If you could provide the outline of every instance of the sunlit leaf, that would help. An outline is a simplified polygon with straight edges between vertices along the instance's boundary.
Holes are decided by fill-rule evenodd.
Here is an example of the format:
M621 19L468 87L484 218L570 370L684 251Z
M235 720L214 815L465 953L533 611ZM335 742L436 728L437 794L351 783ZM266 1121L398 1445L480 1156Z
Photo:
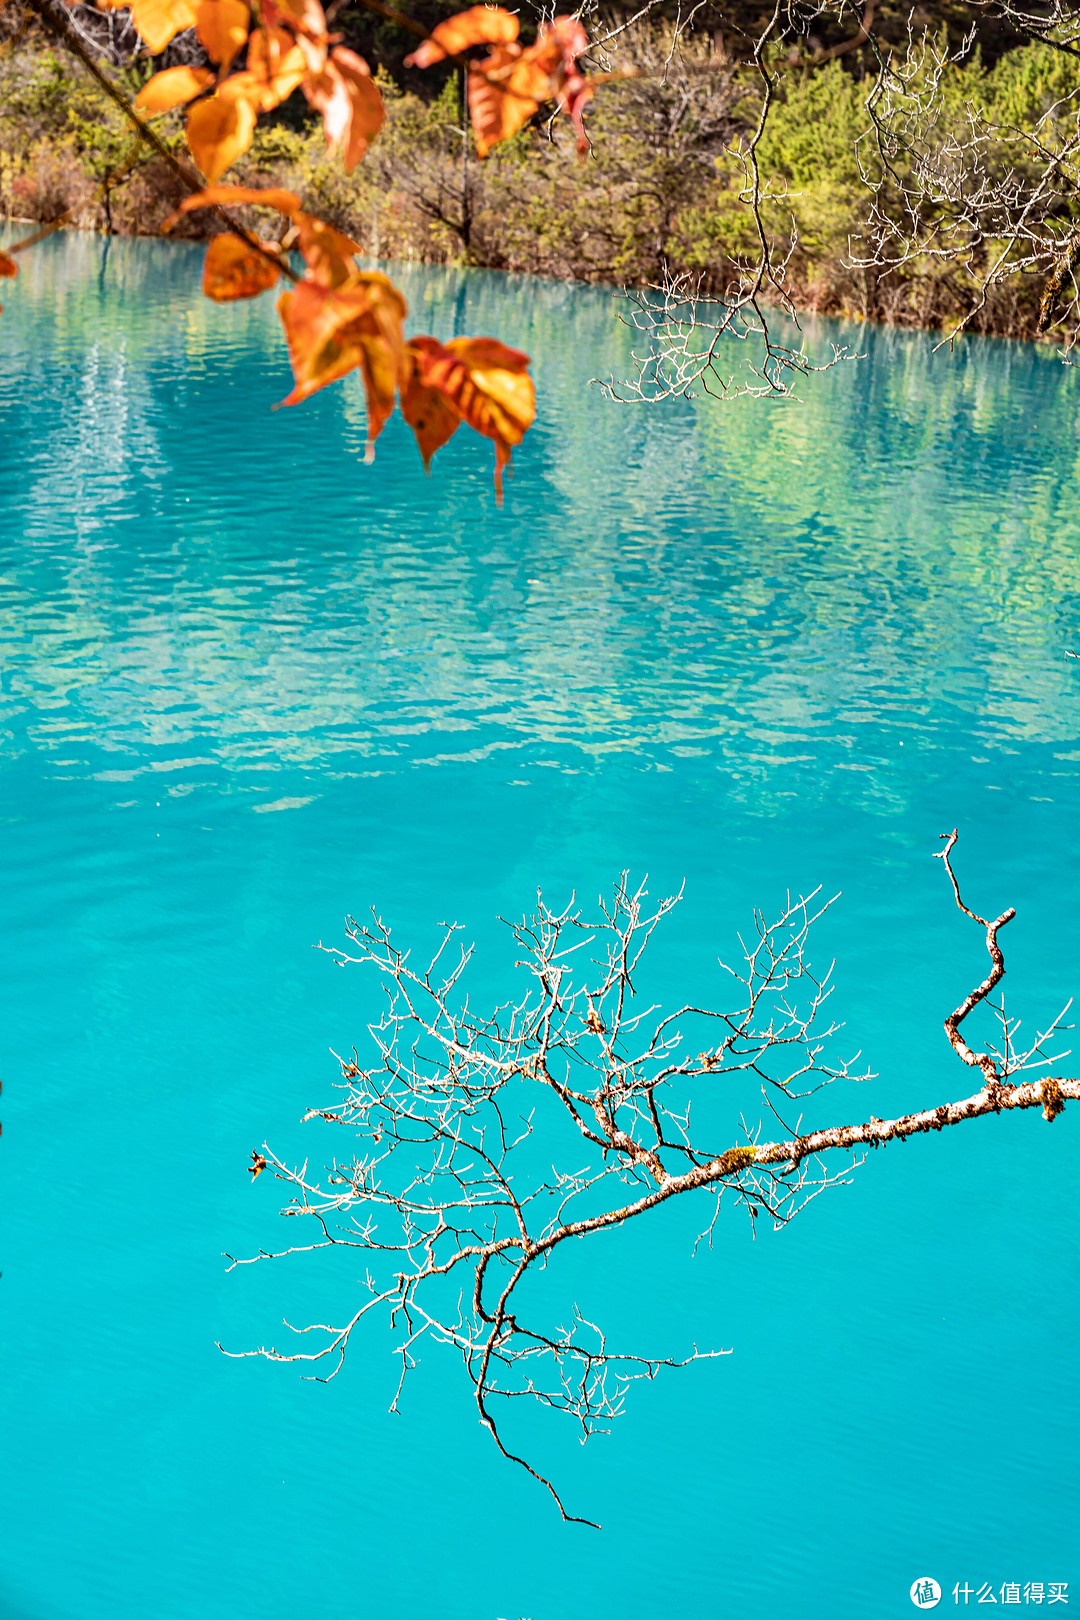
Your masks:
M226 70L247 40L251 24L251 12L244 0L199 0L196 22L197 37L213 61Z
M275 27L255 30L249 41L246 73L233 76L223 87L223 92L240 80L245 81L238 91L261 111L270 111L288 98L307 76L309 70L306 58L288 29Z
M423 336L412 339L406 346L407 373L400 394L402 414L414 433L425 467L429 471L432 457L453 435L461 424L462 418L443 390L428 380L428 370L442 357L452 359L438 340Z
M527 370L530 357L492 338L462 338L444 345L430 337L413 338L407 346L407 376L402 391L402 412L413 429L426 466L435 452L452 436L451 415L494 441L496 452L495 487L498 504L502 503L502 475L513 447L519 444L535 417L535 391Z
M365 154L369 143L378 133L385 117L382 98L363 59L347 49L339 47L334 49L322 73L308 78L302 86L307 100L322 115L329 153L342 149L345 171L350 172Z
M297 247L302 254L308 267L308 279L318 286L328 289L339 287L353 280L357 272L354 256L362 251L357 243L320 219L304 213L297 213L295 220L298 231Z
M291 219L300 210L300 197L295 193L279 188L260 188L229 184L211 186L185 199L161 227L164 232L169 231L184 214L204 207L237 205L242 204L269 207Z
M577 135L577 149L580 156L584 156L590 148L584 125L583 117L584 109L594 92L593 82L581 74L575 74L568 77L558 98L560 110L568 115Z
M438 24L418 49L405 59L405 65L424 68L443 60L449 55L459 55L470 47L481 44L499 45L516 41L519 31L518 17L501 8L477 5Z
M196 104L189 111L187 119L187 142L198 166L209 181L216 181L250 146L256 123L256 113L250 102L240 94L225 96L220 92Z
M589 42L585 29L577 16L564 15L555 17L550 24L546 24L541 28L538 43L550 48L555 46L561 54L564 72L568 74L575 70L578 58L587 51Z
M296 386L283 404L294 405L358 367L362 372L367 398L369 457L374 442L392 412L395 394L404 369L403 322L408 309L402 296L386 277L376 272L356 272L349 284L329 290L307 280L279 297L278 308L284 327Z
M148 115L159 114L189 102L215 82L215 75L211 69L186 66L177 66L157 73L144 85L135 98L134 105L137 110Z
M261 253L240 238L229 233L222 233L212 238L207 247L203 268L202 289L205 295L215 301L228 302L257 296L275 285L280 277L280 269L265 255L277 252L273 244L265 244L265 251Z
M284 24L295 32L306 34L313 38L326 38L328 33L325 13L319 0L262 0L261 13L264 21L272 27Z
M175 35L195 25L198 4L198 0L132 0L131 7L133 24L153 55L158 55Z
M6 254L0 253L0 277L14 277L18 275L18 267L14 260ZM0 304L0 313L3 313L3 306Z
M318 0L261 0L260 8L262 20L268 27L286 27L295 37L296 43L304 56L309 74L316 75L321 72L325 64L327 52L327 25L324 11Z
M583 110L593 93L593 86L580 69L578 60L588 47L588 37L579 19L573 16L560 16L541 31L541 43L548 48L555 46L561 53L561 69L557 98L560 109L569 117L577 135L578 153L583 154L589 149L583 121Z
M540 102L555 93L550 74L532 55L536 47L525 53L516 43L501 46L469 70L468 82L468 103L478 154L482 159L497 144L507 139L526 124L538 109Z
M536 43L525 49L512 42L500 46L483 60L470 65L468 86L469 108L480 158L525 125L544 101L554 100L571 118L578 136L579 151L588 150L581 114L594 89L578 67L578 58L588 48L587 34L577 18L563 15L542 28Z

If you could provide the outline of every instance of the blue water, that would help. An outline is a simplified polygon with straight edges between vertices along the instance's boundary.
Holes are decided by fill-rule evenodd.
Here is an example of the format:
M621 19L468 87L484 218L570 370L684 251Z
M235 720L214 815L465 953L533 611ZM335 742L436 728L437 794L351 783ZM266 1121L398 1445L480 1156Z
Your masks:
M293 1261L228 1273L222 1257L282 1242L277 1183L244 1174L257 1143L318 1162L344 1146L299 1115L332 1096L336 1049L362 1043L372 988L310 947L340 940L343 913L375 903L410 942L452 916L479 942L471 993L478 1004L506 992L514 957L496 917L521 913L536 889L593 898L624 867L687 895L654 947L650 987L660 997L721 998L716 961L759 905L820 883L844 896L816 931L815 961L837 960L836 1008L879 1079L836 1088L816 1106L837 1122L937 1103L974 1088L946 1046L940 1020L985 969L978 932L953 909L933 853L940 832L959 825L958 867L977 908L1018 907L1008 938L1009 998L1033 1025L1080 987L1077 962L1080 663L1080 504L1076 498L1078 381L1042 350L983 342L934 359L925 338L860 332L867 360L812 382L801 405L620 410L586 383L628 363L607 294L540 282L411 269L400 274L420 331L495 333L535 355L540 409L500 513L493 504L489 447L460 433L427 480L399 421L362 467L363 401L352 381L296 410L271 412L290 385L270 303L218 309L198 297L196 248L68 235L34 250L0 317L0 794L4 883L0 1615L9 1620L281 1620L314 1613L394 1620L643 1620L661 1613L760 1620L907 1615L916 1576L953 1583L1067 1581L1080 1602L1077 1119L995 1118L880 1153L782 1232L751 1234L733 1209L695 1260L696 1210L670 1211L579 1250L550 1280L625 1345L676 1355L695 1342L733 1353L636 1389L614 1432L582 1449L558 1418L521 1416L514 1434L601 1532L566 1524L480 1430L454 1354L428 1349L396 1418L390 1339L374 1326L334 1384L218 1353L281 1338L281 1321L341 1320L357 1295L356 1260ZM732 1094L732 1141L754 1095Z

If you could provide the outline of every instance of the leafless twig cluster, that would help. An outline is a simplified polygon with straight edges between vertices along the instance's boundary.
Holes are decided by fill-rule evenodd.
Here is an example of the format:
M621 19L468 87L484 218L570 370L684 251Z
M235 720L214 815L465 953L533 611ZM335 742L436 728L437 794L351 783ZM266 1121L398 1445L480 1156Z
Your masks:
M850 245L848 267L890 307L921 284L956 312L944 325L943 345L981 322L991 297L1017 307L1017 320L1060 337L1062 358L1068 359L1080 333L1080 207L1080 27L1075 6L1056 0L1038 11L1014 0L981 6L966 38L951 40L944 27L907 24L906 39L887 41L875 32L873 3L858 12L843 0L807 5L778 1L755 39L743 43L741 85L755 87L758 111L752 128L726 149L746 222L747 249L731 261L729 281L722 294L704 299L693 276L665 272L649 289L630 291L627 321L648 340L634 356L635 373L627 380L601 382L610 397L633 404L681 396L789 396L803 376L858 356L842 347L812 362L802 337L791 264L803 252L796 212L763 158L766 129L784 87L843 53L857 49L864 74L866 127L855 143L863 194ZM986 18L1020 42L1046 47L1068 66L1038 107L1012 122L982 106L959 70L974 59ZM848 39L825 50L814 29L851 29Z
M784 269L798 239L794 227L784 260L759 258L746 280L738 279L727 297L702 297L699 278L687 273L667 274L658 286L624 289L621 319L648 339L648 346L633 356L637 373L623 381L611 377L599 383L605 393L618 403L654 403L667 398L707 396L722 399L790 396L799 379L858 357L849 345L830 344L831 354L826 359L812 360L798 330L797 310L784 289ZM742 375L737 376L732 365L732 338L749 349ZM784 322L798 333L797 345L776 334ZM766 282L777 296L771 304L762 295Z
M140 59L149 60L150 53L134 25L130 9L99 9L95 4L79 3L67 5L66 12L72 29L97 60L105 60L111 67L130 69ZM188 65L206 66L210 59L198 40L195 27L183 29L154 60L161 67Z
M971 98L956 106L955 69L971 52L976 37L974 29L957 50L943 37L911 32L906 53L879 57L879 70L866 103L870 126L859 147L859 162L869 201L863 240L853 245L853 262L878 274L916 269L931 262L955 267L967 284L966 309L941 342L951 341L974 322L995 286L1018 275L1043 280L1039 330L1058 329L1071 350L1080 329L1080 307L1073 267L1080 241L1076 223L1077 188L1080 177L1080 71L1067 91L1047 101L1037 121L1021 126L994 120Z
M628 308L621 318L647 338L647 346L633 355L636 375L623 381L597 379L607 396L620 403L652 403L674 397L692 398L700 393L719 398L790 396L798 379L856 357L847 346L831 345L831 356L816 362L809 357L799 327L798 313L787 283L788 266L799 241L794 215L785 241L766 224L764 205L771 187L761 168L760 147L780 84L779 55L787 45L804 40L814 20L830 12L844 20L853 10L848 0L813 6L775 0L773 11L748 47L745 69L755 85L759 105L751 128L732 139L725 154L739 175L738 200L747 212L752 246L732 264L729 284L720 296L701 297L701 277L665 272L658 284L625 292ZM744 346L738 378L730 361L732 338ZM701 8L688 8L682 29L689 30ZM776 335L785 324L794 333L790 341ZM835 49L816 53L822 61L838 53ZM673 56L680 42L677 29L670 44ZM853 44L866 36L862 24Z
M450 1346L461 1358L481 1420L501 1451L549 1489L564 1518L572 1518L551 1482L502 1438L506 1403L527 1398L572 1417L586 1440L620 1414L630 1383L723 1351L690 1347L681 1356L617 1351L572 1301L551 1321L526 1285L571 1238L592 1238L693 1191L706 1195L702 1237L711 1236L722 1200L782 1226L827 1186L848 1180L864 1149L1001 1110L1040 1106L1049 1120L1080 1090L1077 1079L1046 1078L1017 1085L1009 1076L1053 1062L1045 1048L1062 1026L1060 1017L1026 1050L1016 1050L1014 1021L1005 1021L1004 1054L973 1051L959 1032L966 1017L994 991L1005 969L996 936L1013 912L988 923L963 905L951 865L954 832L941 853L962 910L986 929L993 970L945 1022L957 1056L981 1072L983 1087L971 1097L901 1118L802 1132L801 1105L834 1080L872 1078L832 1052L838 1027L828 1017L831 972L816 976L807 953L809 930L830 903L815 894L788 901L772 921L758 913L736 966L721 965L736 994L728 1012L688 1003L667 1014L639 997L643 953L678 895L650 905L644 884L632 889L624 876L590 922L573 903L556 911L538 894L535 913L510 928L526 987L489 1015L474 1013L463 985L473 952L448 925L429 961L416 966L379 917L346 925L350 949L328 952L343 967L363 966L380 976L386 1008L369 1030L376 1061L340 1056L340 1098L305 1115L347 1127L362 1146L318 1176L265 1150L253 1157L293 1190L283 1215L313 1223L312 1238L232 1265L325 1249L360 1250L367 1264L366 1290L342 1324L306 1326L316 1345L241 1352L310 1365L316 1377L335 1377L364 1318L381 1310L398 1335L398 1397L423 1340ZM849 1155L833 1170L825 1158L834 1149ZM783 1134L764 1140L765 1117Z

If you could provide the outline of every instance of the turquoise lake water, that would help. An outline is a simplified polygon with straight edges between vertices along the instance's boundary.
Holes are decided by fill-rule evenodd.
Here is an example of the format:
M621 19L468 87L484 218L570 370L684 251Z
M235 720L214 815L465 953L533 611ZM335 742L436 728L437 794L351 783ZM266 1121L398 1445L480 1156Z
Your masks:
M454 1354L428 1350L396 1418L390 1339L375 1327L334 1384L218 1353L279 1337L281 1321L341 1320L358 1294L355 1261L297 1261L227 1273L223 1256L281 1243L277 1184L244 1173L257 1143L318 1162L343 1146L299 1116L332 1095L334 1048L362 1045L371 987L310 948L370 903L417 943L452 916L479 942L471 993L478 1004L505 992L514 958L496 918L526 909L536 889L591 898L625 867L687 897L654 943L650 986L660 998L721 998L717 966L754 909L820 883L844 894L816 932L815 961L836 960L836 1010L879 1079L831 1089L816 1116L837 1122L936 1104L976 1089L947 1047L940 1022L986 969L978 931L954 910L933 850L958 825L957 868L977 909L1019 908L1007 938L1009 1001L1035 1025L1080 987L1080 662L1080 525L1077 375L1036 349L978 341L934 358L924 337L860 331L867 360L806 384L802 405L618 409L587 382L627 366L628 341L606 293L524 279L407 269L399 274L420 331L495 334L535 355L540 415L497 512L488 445L459 433L428 479L399 420L363 467L363 399L354 381L276 414L290 383L271 303L216 309L199 298L197 248L67 235L30 253L0 316L0 809L4 872L0 1616L7 1620L282 1620L313 1613L390 1620L644 1620L661 1614L763 1620L906 1616L916 1576L953 1584L1066 1582L1080 1604L1077 1117L1004 1116L888 1149L778 1234L725 1214L709 1251L691 1255L696 1211L666 1212L578 1252L552 1280L624 1344L676 1355L695 1341L733 1354L635 1388L614 1432L582 1449L557 1418L522 1414L514 1434L601 1532L566 1524L481 1431Z

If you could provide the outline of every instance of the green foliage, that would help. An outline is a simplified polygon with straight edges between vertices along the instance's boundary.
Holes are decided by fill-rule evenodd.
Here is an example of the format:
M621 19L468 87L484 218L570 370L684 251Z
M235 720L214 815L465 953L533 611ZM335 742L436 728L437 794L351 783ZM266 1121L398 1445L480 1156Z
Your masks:
M795 227L799 243L786 273L798 301L820 310L923 324L944 324L960 312L971 277L963 258L948 264L923 257L885 274L853 269L850 243L861 236L868 214L868 196L859 158L871 174L877 171L874 125L867 103L874 81L858 81L839 60L816 72L801 69L784 77L758 150L763 195L762 216L780 254ZM989 176L1035 172L1031 143L1019 133L1036 127L1047 144L1060 144L1075 119L1080 92L1080 72L1072 58L1039 44L1007 52L988 70L978 55L945 73L933 141L965 140L976 127L982 139L982 160ZM688 210L680 220L680 261L706 272L718 262L746 259L758 250L751 217L739 202L743 166L727 155L719 162L711 197ZM1031 284L1016 276L995 288L976 329L1029 333L1034 322L1036 295ZM1057 210L1063 235L1077 216L1078 173L1068 162L1061 169ZM970 265L988 263L998 251L995 242L970 242ZM900 218L895 186L889 183L880 201ZM911 85L915 92L926 91L926 74Z
M135 141L133 129L114 104L79 68L48 48L31 41L0 55L0 207L7 215L48 221L69 213L76 224L95 227L103 225L136 233L155 229L174 204L176 187L172 179L149 171L160 168ZM104 182L122 182L115 213L111 201L99 197ZM138 69L120 77L134 96L147 72ZM180 145L180 120L173 118L171 138ZM129 185L131 175L138 176L138 184Z
M989 118L998 124L1030 128L1060 102L1070 100L1075 112L1080 76L1075 59L1048 46L1038 44L1015 50L1002 57L989 72L980 75L978 94Z
M668 36L643 28L634 35L633 53L644 77L600 89L589 111L592 152L579 162L564 122L522 130L480 163L464 127L459 74L451 72L431 101L380 73L387 123L365 160L351 176L326 157L324 140L298 93L276 119L260 123L252 148L233 173L245 183L287 185L374 256L464 263L560 276L643 284L668 269L695 271L707 292L729 284L733 267L758 253L756 225L741 199L746 176L736 153L757 121L760 89L752 76L711 60L712 42L691 36L667 71ZM779 65L779 90L758 150L765 221L781 258L795 226L800 241L785 271L795 299L815 310L919 324L944 324L961 308L970 280L965 264L916 260L884 276L852 268L850 244L865 225L868 203L858 155L872 168L875 158L868 98L873 80L858 78L848 57L816 70ZM154 231L174 203L171 188L149 165L116 193L107 218L94 202L97 186L125 160L131 136L119 113L82 73L32 42L0 58L0 200L9 214L48 219L73 206L78 222L134 232ZM1008 51L987 68L978 55L945 74L936 139L944 141L978 121L990 170L1023 172L1034 160L1016 131L1038 125L1046 142L1059 142L1076 115L1080 77L1075 60L1040 44ZM977 329L1026 334L1034 327L1035 291L1017 279L994 291ZM1063 235L1079 215L1080 175L1064 165L1056 216ZM165 137L181 145L182 113L159 122ZM995 250L985 242L972 248L973 263Z
M116 108L82 72L72 67L50 49L29 60L27 73L18 71L18 64L0 64L0 140L6 148L16 140L26 152L41 140L69 147L86 165L92 174L102 176L119 162L131 142L131 129Z

